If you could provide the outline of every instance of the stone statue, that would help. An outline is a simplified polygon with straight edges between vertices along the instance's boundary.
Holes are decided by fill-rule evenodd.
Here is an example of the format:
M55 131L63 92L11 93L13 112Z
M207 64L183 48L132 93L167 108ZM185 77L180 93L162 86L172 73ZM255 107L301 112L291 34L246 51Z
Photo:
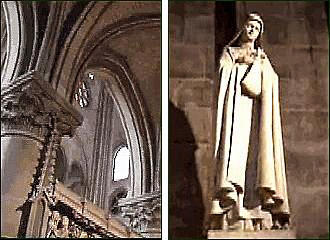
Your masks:
M244 223L245 228L258 229L262 228L283 229L288 228L290 212L288 202L286 178L281 125L278 86L278 76L275 72L261 45L261 39L264 29L264 23L258 14L253 13L248 15L248 19L243 27L234 38L224 49L220 61L219 73L220 77L220 87L218 97L217 124L215 148L215 158L217 162L216 175L216 189L215 200L220 206L224 217L223 228L234 226L242 220L251 219L250 224Z

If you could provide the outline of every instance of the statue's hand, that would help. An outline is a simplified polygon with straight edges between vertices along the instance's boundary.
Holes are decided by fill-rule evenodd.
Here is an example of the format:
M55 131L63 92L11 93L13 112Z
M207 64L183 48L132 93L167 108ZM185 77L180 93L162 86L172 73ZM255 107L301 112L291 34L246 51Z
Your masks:
M257 51L257 55L256 59L258 60L262 60L266 58L266 55L263 49L259 48Z
M242 92L248 95L249 96L254 97L254 98L260 95L261 91L261 67L260 60L255 60L249 72L243 81L241 82Z
M256 86L257 85L250 82L252 81L243 81L241 84L242 92L251 97L256 98L259 94L260 96L260 89Z

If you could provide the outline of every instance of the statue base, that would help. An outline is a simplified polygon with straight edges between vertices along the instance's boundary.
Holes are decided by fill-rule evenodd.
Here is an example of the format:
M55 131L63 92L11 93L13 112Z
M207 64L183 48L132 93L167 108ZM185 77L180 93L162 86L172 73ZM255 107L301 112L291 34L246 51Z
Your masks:
M288 216L272 214L267 211L262 210L260 205L253 209L245 209L244 207L240 208L238 204L237 205L227 209L225 211L219 208L219 204L215 201L214 202L210 217L210 222L208 234L208 239L295 239L296 235L294 229L290 228Z
M209 229L207 238L210 239L296 239L296 235L294 230L271 230L251 231L252 232L246 231L234 231L214 230L210 230Z

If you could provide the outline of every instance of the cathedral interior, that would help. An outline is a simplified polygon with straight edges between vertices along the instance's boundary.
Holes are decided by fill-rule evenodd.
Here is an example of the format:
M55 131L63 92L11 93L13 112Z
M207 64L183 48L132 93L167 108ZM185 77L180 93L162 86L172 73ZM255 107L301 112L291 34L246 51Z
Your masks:
M90 2L86 1L76 2L2 2L1 7L1 236L16 237L160 237L161 218L160 214L161 202L160 177L161 165L160 119L161 107L161 68L160 64L161 50L160 2Z

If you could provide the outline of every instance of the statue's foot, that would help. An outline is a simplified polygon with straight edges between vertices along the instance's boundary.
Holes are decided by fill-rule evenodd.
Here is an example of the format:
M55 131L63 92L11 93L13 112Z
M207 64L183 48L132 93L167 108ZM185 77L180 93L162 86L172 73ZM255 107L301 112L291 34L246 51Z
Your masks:
M234 223L230 225L228 225L228 230L231 231L244 231L244 220L239 220Z
M226 197L226 198L221 199L221 201L219 201L219 203L220 207L224 209L228 209L231 208L231 207L236 205L236 201L234 199Z
M267 211L271 210L275 205L275 201L270 197L269 197L265 199L262 206L262 210Z
M271 228L273 230L277 230L281 229L281 226L278 221L275 220Z
M251 213L249 212L250 211L244 208L241 209L239 209L239 218L242 219L251 219L252 217Z
M285 223L282 227L281 229L284 230L289 230L290 228L288 223Z
M224 194L223 195L220 199L219 202L220 207L223 208L228 208L232 207L236 205L237 197L235 192L228 192Z

